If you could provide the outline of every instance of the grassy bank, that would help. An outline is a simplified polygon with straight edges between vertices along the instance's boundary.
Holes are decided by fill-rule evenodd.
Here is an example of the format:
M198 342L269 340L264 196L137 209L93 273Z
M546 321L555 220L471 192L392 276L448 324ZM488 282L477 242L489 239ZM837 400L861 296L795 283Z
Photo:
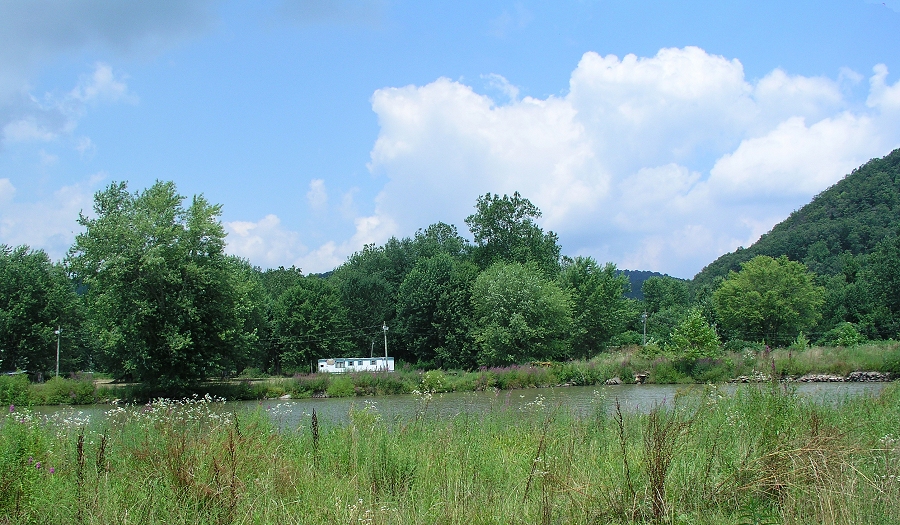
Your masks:
M641 414L600 412L581 418L538 401L518 411L498 406L488 414L441 419L416 416L406 420L385 422L373 404L356 404L346 425L313 422L310 416L296 431L278 431L265 413L221 413L210 398L183 402L157 401L142 410L113 409L103 424L67 419L41 419L17 408L0 419L0 523L305 523L431 524L438 523L681 523L686 524L803 523L828 524L897 523L900 515L900 387L889 386L877 397L860 397L819 405L777 385L746 385L733 395L721 395L715 387L700 387L676 400L675 406Z
M726 353L718 359L685 360L635 347L624 348L601 354L591 360L491 368L469 371L418 370L405 366L393 373L354 373L342 375L314 374L205 383L191 390L177 393L177 397L208 394L232 400L250 400L281 397L304 398L316 396L339 397L408 394L416 391L445 392L466 392L499 389L537 388L564 385L598 386L617 377L623 383L633 383L640 375L647 383L662 384L719 383L742 376L788 378L814 373L844 376L854 371L877 371L900 377L900 343L888 341L849 348L776 349L768 353L751 348ZM0 403L25 405L58 404L85 404L110 401L143 402L159 397L175 397L174 393L156 391L137 385L126 386L106 385L95 386L89 379L69 379L55 378L41 384L29 384L26 378L20 377L0 377Z

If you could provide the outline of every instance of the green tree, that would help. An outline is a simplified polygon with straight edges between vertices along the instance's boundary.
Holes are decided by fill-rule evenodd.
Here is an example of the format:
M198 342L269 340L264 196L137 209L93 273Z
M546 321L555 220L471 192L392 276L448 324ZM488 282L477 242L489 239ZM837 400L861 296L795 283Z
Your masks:
M650 315L665 309L677 306L687 306L690 302L690 297L687 282L682 280L666 276L662 277L658 276L653 276L644 281L641 286L641 290L646 308L646 310Z
M630 284L627 276L618 272L614 264L608 263L601 267L595 260L589 257L579 257L565 261L559 278L562 288L568 291L572 299L573 311L573 324L571 334L572 356L588 358L602 350L614 336L624 331L626 326L634 314L630 303L625 297L629 290Z
M456 227L442 222L438 222L429 226L423 230L417 231L412 242L417 263L422 258L432 257L441 254L446 254L455 258L463 257L465 253L470 247L465 239L460 236Z
M533 263L548 277L554 277L559 270L560 249L556 234L552 232L545 233L533 220L541 216L540 210L527 199L515 192L512 197L486 194L477 199L475 213L467 217L465 221L474 237L475 245L473 249L474 260L479 267L484 269L497 262Z
M58 327L62 328L61 338L66 351L62 356L61 371L69 370L74 363L72 349L80 329L78 300L73 287L60 266L52 263L45 252L22 246L13 249L5 245L0 245L0 371L27 370L34 373L45 374L55 369L57 337L55 331Z
M329 279L336 284L341 295L342 302L347 311L350 325L356 329L354 343L357 348L368 348L372 337L376 334L381 334L382 323L393 326L398 289L408 273L415 264L416 259L413 241L407 238L400 240L391 237L384 246L366 245L362 250L351 255L348 261L335 270ZM401 348L395 357L406 358Z
M715 330L707 321L699 308L692 308L677 327L672 332L668 349L678 357L684 359L693 360L718 356L721 352L721 342Z
M569 356L568 338L572 323L571 313L572 309L570 296L553 282L546 280L536 265L497 262L477 276L473 286L472 299L474 322L473 330L475 342L479 349L478 360L480 365L493 366L525 363L534 360L562 359Z
M225 235L219 219L220 206L210 204L203 196L195 196L187 209L172 182L157 182L145 191L131 194L125 182L112 184L95 195L94 218L82 215L78 222L86 230L77 236L67 261L69 270L83 286L92 324L105 362L117 377L129 376L154 387L176 392L207 377L235 369L246 343L238 310L241 294L236 290L228 259L223 252Z
M233 368L229 372L240 372L249 365L264 368L261 364L265 360L266 351L265 344L271 330L267 313L268 298L262 279L262 273L259 268L253 266L246 260L231 255L227 260L229 281L234 292L236 324L232 339L234 343Z
M396 333L406 347L412 360L425 364L433 364L440 367L471 368L476 364L470 332L471 286L478 273L476 268L472 263L451 257L448 253L439 253L432 257L420 259L401 285L397 302Z
M900 230L892 237L884 240L878 244L877 248L869 257L869 270L871 290L876 308L884 311L878 322L878 328L883 337L897 337L900 332Z
M813 277L803 264L790 260L784 256L774 259L767 256L758 256L742 264L742 271L730 273L728 277L714 293L714 300L718 317L726 328L745 340L760 339L770 344L786 344L793 340L799 332L813 326L820 316L819 308L823 305L825 292L824 288L814 284Z
M276 302L274 316L274 330L276 345L278 349L277 368L293 371L305 371L311 361L320 358L342 356L353 348L351 330L347 321L347 313L341 303L339 292L330 282L311 275L283 293Z

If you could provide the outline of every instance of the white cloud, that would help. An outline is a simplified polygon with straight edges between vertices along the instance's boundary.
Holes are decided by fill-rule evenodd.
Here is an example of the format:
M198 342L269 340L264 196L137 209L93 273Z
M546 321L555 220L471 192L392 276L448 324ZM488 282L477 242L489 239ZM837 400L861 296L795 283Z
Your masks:
M608 258L626 267L657 270L688 277L721 253L753 242L759 235L855 167L900 145L900 125L895 112L900 106L900 82L888 86L886 67L875 66L867 109L850 108L841 85L854 77L844 70L838 79L796 76L777 68L754 83L746 80L741 62L691 48L662 50L654 57L584 55L571 76L569 94L538 99L504 93L511 101L501 106L461 83L442 78L426 85L376 90L371 102L381 128L371 152L370 170L388 179L376 202L374 219L390 228L356 228L372 231L377 242L384 242L389 231L407 234L438 220L462 224L479 194L521 192L544 211L543 227L559 232L565 252ZM500 75L488 77L503 89Z
M321 212L327 208L328 200L328 196L323 179L314 179L310 181L309 188L306 194L307 201L309 205L314 211Z
M16 190L14 186L8 178L0 179L0 204L4 204L10 202L15 194Z
M248 259L254 264L265 267L296 266L304 271L317 273L329 271L343 263L349 255L363 248L364 245L376 242L393 234L394 226L390 220L375 216L355 218L356 233L348 240L340 244L330 240L311 250L302 242L300 234L284 227L276 215L271 214L257 221L227 221L223 222L227 235L227 253Z
M832 118L826 118L808 127L802 117L790 117L764 136L744 140L734 152L723 155L712 168L709 183L721 198L754 200L764 196L797 197L802 200L822 190L870 158L883 153L883 146L871 118L844 113Z
M83 76L75 88L61 98L48 93L41 99L32 95L23 95L7 102L7 106L14 107L8 114L12 115L3 126L0 141L12 141L16 142L37 141L48 142L56 139L61 135L73 133L79 119L84 116L88 105L102 101L113 103L121 101L136 102L137 98L129 92L126 84L121 76L117 77L109 65L97 63L92 74ZM90 139L83 137L76 142L76 149L82 152L91 146ZM0 99L0 110L5 102Z
M83 77L76 88L69 93L69 99L83 103L88 103L100 100L116 102L124 99L134 101L136 99L128 92L128 88L123 78L116 78L109 64L97 63L93 73L89 76Z
M227 236L228 253L246 258L256 264L267 266L290 265L297 261L302 254L306 253L307 249L301 242L297 233L283 228L280 219L271 213L257 222L240 221L224 222Z
M867 101L867 106L887 111L896 111L900 110L900 81L895 82L893 86L887 85L885 81L888 74L888 68L883 64L878 64L873 68L874 74L870 80L870 95Z
M79 183L61 187L48 198L37 202L18 202L14 199L15 189L8 179L0 179L0 243L13 246L28 245L32 248L45 250L53 260L61 260L74 241L76 234L82 230L77 221L80 212L90 215L93 202L93 195L100 181L105 178L105 174L98 173Z

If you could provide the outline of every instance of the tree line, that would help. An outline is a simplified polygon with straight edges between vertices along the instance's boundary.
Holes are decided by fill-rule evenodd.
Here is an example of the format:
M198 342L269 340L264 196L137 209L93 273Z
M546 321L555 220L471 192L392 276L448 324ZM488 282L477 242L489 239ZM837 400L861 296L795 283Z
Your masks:
M326 275L305 274L298 268L261 269L225 253L225 233L220 221L221 207L197 195L188 202L171 182L159 182L144 190L131 193L125 183L114 183L95 195L94 213L77 220L83 228L64 260L55 263L41 250L0 245L0 370L47 376L55 367L57 339L63 349L61 371L95 370L173 391L211 377L231 376L250 368L273 374L307 372L318 357L381 355L385 326L392 357L425 368L473 368L589 358L612 347L639 344L692 359L714 357L725 348L757 344L784 345L806 340L839 343L896 336L900 314L900 236L887 237L865 260L849 257L840 275L820 276L789 257L755 256L724 277L698 283L667 277L652 277L642 284L643 300L628 299L629 279L612 263L601 264L590 257L564 257L556 235L537 226L541 211L522 195L481 195L465 221L473 240L465 239L452 224L434 223L409 237L366 246Z

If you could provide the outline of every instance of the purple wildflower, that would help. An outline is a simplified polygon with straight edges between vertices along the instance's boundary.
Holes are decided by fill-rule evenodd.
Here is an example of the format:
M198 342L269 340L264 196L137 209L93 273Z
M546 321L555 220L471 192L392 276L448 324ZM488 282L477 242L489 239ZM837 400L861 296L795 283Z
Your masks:
M14 404L10 404L9 408L9 412L12 413L15 411L15 407Z
M37 462L35 465L36 469L40 469L41 467L41 462Z
M54 467L50 467L49 469L49 473L52 474L56 473L55 472L55 468Z

